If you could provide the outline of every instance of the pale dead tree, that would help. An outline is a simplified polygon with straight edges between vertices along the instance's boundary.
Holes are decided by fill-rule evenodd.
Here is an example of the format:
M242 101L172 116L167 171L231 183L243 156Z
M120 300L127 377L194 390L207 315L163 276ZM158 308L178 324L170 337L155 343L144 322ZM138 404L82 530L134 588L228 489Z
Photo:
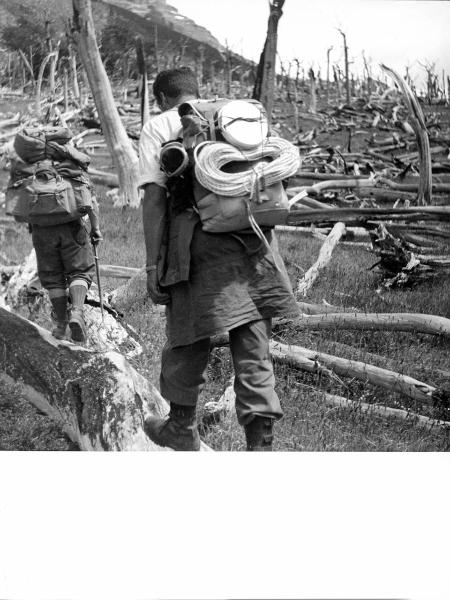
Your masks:
M349 70L348 49L346 35L341 29L338 29L339 33L343 36L344 50L345 72L346 95L346 103L349 104L350 102L350 85Z
M329 103L330 99L330 53L333 49L333 46L330 46L327 51L327 100L327 104Z
M301 62L298 58L294 58L293 61L295 62L296 66L295 85L295 91L297 92L299 88L299 81L301 69Z
M316 113L317 105L316 82L316 78L312 66L308 71L309 80L310 86L310 92L309 111L314 114Z
M202 85L204 76L205 51L204 45L200 44L197 50L196 71L197 79L199 85Z
M225 82L225 92L226 96L230 97L232 92L232 65L231 50L226 39L225 56L224 70Z
M364 65L364 70L366 78L367 84L367 92L369 97L372 91L372 71L370 63L370 58L368 61L363 50L362 52L362 56Z
M74 50L73 45L70 41L68 46L69 50L69 59L71 78L72 91L74 99L77 102L81 105L81 97L77 71L77 62L76 53Z
M209 77L211 93L214 94L216 93L216 67L217 61L215 61L211 60L209 67Z
M142 38L140 36L135 40L136 55L138 71L141 77L139 90L140 100L141 128L143 127L150 117L149 104L148 83L146 59L144 49L144 44Z
M282 15L282 10L285 0L271 0L270 5L270 12L269 16L267 34L263 50L261 54L258 66L256 80L253 93L253 98L262 102L266 109L269 125L271 122L274 97L277 42L278 37L277 33L279 20Z
M56 59L56 52L50 52L43 60L40 66L36 87L36 91L35 108L37 116L39 117L42 115L41 104L41 93L43 78L46 66L51 61Z
M341 71L338 65L336 64L334 65L333 66L333 73L334 81L336 86L337 98L338 102L340 102L341 96Z
M437 77L434 72L435 68L435 63L430 63L428 60L424 63L418 61L421 67L426 71L427 77L427 97L430 104L437 94L436 87Z
M48 54L52 54L52 58L50 64L48 84L49 88L49 93L52 98L55 93L56 66L58 61L60 42L59 40L56 46L55 52L53 52L53 44L50 27L50 21L48 18L45 22L46 44Z
M160 71L159 52L158 26L155 22L154 29L154 44L155 66L158 73Z
M102 130L118 174L119 182L119 203L123 206L139 207L140 202L136 183L138 179L138 158L118 113L110 83L101 59L96 39L95 30L92 12L91 0L72 0L74 14L73 33L77 42L79 54L88 78L91 90L102 126Z
M419 154L419 187L417 199L417 206L423 206L430 205L432 200L432 166L429 139L423 111L416 97L404 79L392 69L381 63L380 68L390 76L402 92L409 114L411 125L416 135Z
M24 65L30 74L31 78L31 82L33 87L34 90L36 86L36 81L34 76L34 72L32 66L31 67L32 64L21 49L19 49L19 53ZM25 78L24 76L24 88L26 84Z

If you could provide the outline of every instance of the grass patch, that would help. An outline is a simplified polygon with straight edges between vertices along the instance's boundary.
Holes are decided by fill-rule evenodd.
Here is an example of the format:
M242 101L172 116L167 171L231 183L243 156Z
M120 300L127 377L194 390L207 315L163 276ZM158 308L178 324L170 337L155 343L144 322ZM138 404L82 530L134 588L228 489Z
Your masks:
M392 419L363 415L360 410L325 406L321 397L321 390L358 400L415 408L402 397L361 382L328 378L300 372L282 365L275 365L277 388L286 416L276 426L276 449L286 451L440 451L449 449L449 432L440 430L431 431ZM286 342L345 357L369 362L407 374L436 386L449 386L450 378L445 373L448 369L449 341L422 334L339 330L304 332L286 327L276 333ZM305 300L319 304L324 300L339 307L370 312L423 312L450 317L449 295L450 281L437 279L413 289L375 293L379 285L378 274L368 270L374 261L374 256L359 248L337 247L329 266L321 275ZM61 449L63 434L58 437L49 421L10 391L1 395L0 412L3 425L0 434L0 444L8 449ZM140 211L117 209L110 205L104 195L100 196L105 241L100 248L101 260L106 263L137 267L145 263L144 243ZM145 355L133 361L135 367L152 381L158 382L161 350L165 340L163 317L149 300L137 302L125 318L138 332L145 345ZM279 237L281 250L293 283L315 261L321 242L311 237L281 233ZM245 446L243 432L232 413L221 423L203 429L203 440L217 450L242 450ZM200 399L199 417L206 399L218 399L228 383L232 373L228 348L214 350L209 370L209 381ZM25 226L18 226L10 233L6 253L11 262L20 262L31 249L30 237ZM113 289L124 281L109 278L104 281L105 290Z
M318 376L300 372L282 365L275 365L277 388L285 413L284 418L277 424L275 449L283 451L446 451L449 446L449 432L444 430L429 431L391 418L368 416L355 409L328 407L320 397L324 391L360 401L386 403L392 406L415 408L402 397L361 382ZM313 332L297 331L285 326L276 333L284 341L348 358L370 362L414 377L436 386L449 386L449 341L424 334L334 330ZM422 312L450 317L450 280L435 280L410 290L395 290L378 294L379 281L377 273L369 270L376 257L361 249L337 247L328 267L324 270L306 298L307 302L320 303L324 300L339 307L370 312ZM62 433L56 434L54 426L31 407L25 409L25 402L10 392L1 396L0 415L3 425L0 434L0 444L8 449L60 449L68 442ZM100 258L105 263L137 267L145 262L144 243L140 210L113 208L104 195L100 194L104 242L100 247ZM145 346L145 355L133 361L134 366L145 376L158 384L161 350L165 340L163 314L148 299L135 304L125 318L138 332ZM320 247L320 241L310 237L281 232L279 236L281 252L286 261L292 284L313 263ZM242 450L245 446L243 432L233 413L219 424L203 428L203 440L217 450ZM206 400L218 399L228 383L232 374L228 348L214 350L209 370L209 381L200 399L199 417ZM12 262L20 262L31 249L30 237L25 226L16 226L5 252ZM105 290L114 289L124 281L110 278L104 280Z

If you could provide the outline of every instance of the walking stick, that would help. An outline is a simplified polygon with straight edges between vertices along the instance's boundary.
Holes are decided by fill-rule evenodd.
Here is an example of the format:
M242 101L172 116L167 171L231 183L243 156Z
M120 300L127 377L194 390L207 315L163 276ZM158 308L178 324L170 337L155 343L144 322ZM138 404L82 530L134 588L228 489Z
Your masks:
M104 323L104 315L103 298L101 284L99 269L99 262L98 255L97 251L98 241L92 241L93 251L94 256L95 264L96 275L98 288L100 305L102 318L102 323Z

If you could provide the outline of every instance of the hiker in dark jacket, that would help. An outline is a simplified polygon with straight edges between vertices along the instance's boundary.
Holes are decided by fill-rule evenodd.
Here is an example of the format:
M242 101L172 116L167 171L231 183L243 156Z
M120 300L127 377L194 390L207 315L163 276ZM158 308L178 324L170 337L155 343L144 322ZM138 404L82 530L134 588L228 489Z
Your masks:
M179 450L197 450L201 447L196 418L197 399L205 381L210 351L210 337L228 331L235 374L236 409L239 423L244 426L248 450L272 450L273 422L282 417L282 410L274 386L275 382L269 351L272 318L299 314L283 262L278 252L276 239L271 228L265 232L271 250L252 232L225 234L204 233L197 213L188 205L184 210L170 211L166 185L166 177L160 168L159 157L162 144L181 137L182 129L177 107L181 103L197 99L199 95L195 74L188 67L158 73L152 89L157 102L163 112L148 121L142 130L140 142L140 187L144 188L143 219L147 257L148 291L154 303L167 305L167 342L162 353L160 383L162 395L170 402L170 412L166 418L148 418L145 423L146 434L157 444ZM167 242L165 237L166 225L169 220Z

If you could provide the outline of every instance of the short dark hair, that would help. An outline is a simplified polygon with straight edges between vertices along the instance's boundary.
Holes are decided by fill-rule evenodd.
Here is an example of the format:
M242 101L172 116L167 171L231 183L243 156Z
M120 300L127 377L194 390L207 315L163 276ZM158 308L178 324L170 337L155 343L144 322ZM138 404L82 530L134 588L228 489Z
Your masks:
M192 69L188 67L179 67L181 68L172 69L159 72L153 84L153 93L158 103L161 99L161 92L173 99L183 95L194 95L197 99L200 95L196 76Z

